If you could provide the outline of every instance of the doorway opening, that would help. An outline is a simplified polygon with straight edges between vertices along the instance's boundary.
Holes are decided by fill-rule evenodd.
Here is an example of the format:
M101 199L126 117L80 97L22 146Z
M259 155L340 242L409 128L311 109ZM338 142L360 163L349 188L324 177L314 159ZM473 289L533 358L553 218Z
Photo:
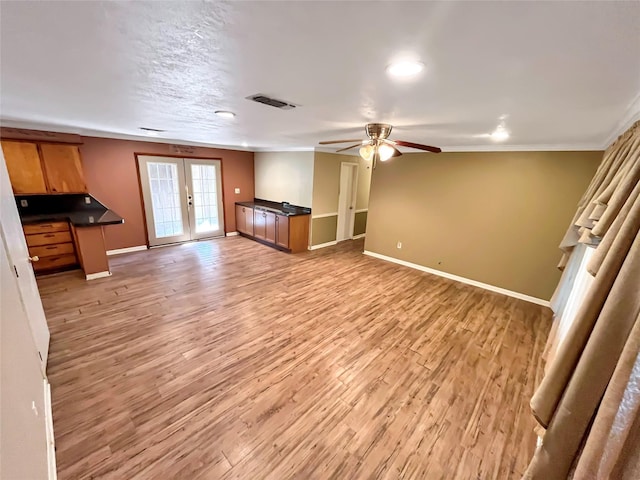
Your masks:
M353 238L356 209L355 211L358 179L358 163L342 162L341 164L337 222L336 241L341 241Z
M224 236L224 225L221 168L221 160L194 159L139 155L138 162L146 220L149 246L157 246L193 240Z

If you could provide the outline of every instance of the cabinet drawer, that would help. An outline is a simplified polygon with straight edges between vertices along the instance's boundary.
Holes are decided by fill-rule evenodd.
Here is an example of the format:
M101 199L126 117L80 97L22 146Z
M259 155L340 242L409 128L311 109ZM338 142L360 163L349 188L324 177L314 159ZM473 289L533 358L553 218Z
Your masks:
M31 247L54 244L61 243L67 243L72 241L70 231L64 232L57 232L38 234L26 235L27 245Z
M24 233L27 235L33 234L48 233L56 232L69 231L69 226L67 222L47 222L49 223L28 224L23 226Z
M33 257L33 256L44 257L53 256L57 256L65 254L75 254L74 246L73 243L60 243L62 244L46 245L34 247L29 247L29 255Z
M51 270L60 268L76 264L76 256L73 254L66 254L64 255L60 255L40 258L39 261L32 263L34 271L38 272L47 270Z

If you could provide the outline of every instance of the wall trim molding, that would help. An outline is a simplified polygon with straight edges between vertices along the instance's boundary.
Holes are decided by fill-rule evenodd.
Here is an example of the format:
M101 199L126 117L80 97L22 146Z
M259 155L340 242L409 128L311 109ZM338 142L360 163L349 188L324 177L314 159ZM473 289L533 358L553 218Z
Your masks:
M86 280L92 280L107 277L112 275L113 274L109 271L103 271L101 272L86 274Z
M368 212L368 208L364 208L362 209L358 209L354 212L357 214L357 213L361 213Z
M329 213L314 215L312 215L312 219L325 218L334 216L338 216L338 212L331 212L333 213Z
M314 245L308 247L309 250L315 250L331 246L335 245L338 243L335 239L334 241L332 241L320 244Z
M627 107L622 118L609 135L604 145L604 149L608 148L614 141L635 123L635 121L640 120L640 92L630 103Z
M418 270L438 276L477 287L494 292L550 308L550 301L531 296L499 287L488 284L434 269L392 257L365 250L364 254L375 258L387 261Z
M359 234L352 237L352 240L358 240L356 239L364 238L366 235L366 233L362 233L364 234Z
M109 250L105 253L109 256L116 255L133 252L145 250L147 250L147 246L145 245L139 245L141 246L136 246L117 249Z
M238 236L239 234L239 232L237 231L231 231L233 232L228 232L224 235L227 237Z

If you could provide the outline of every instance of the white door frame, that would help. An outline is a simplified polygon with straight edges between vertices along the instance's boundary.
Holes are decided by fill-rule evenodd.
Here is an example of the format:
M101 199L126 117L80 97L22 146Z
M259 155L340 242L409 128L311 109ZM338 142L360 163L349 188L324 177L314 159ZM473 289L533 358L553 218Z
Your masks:
M359 164L351 162L341 162L340 179L340 186L338 204L338 215L337 222L336 241L340 241L353 238L353 232L355 221L355 210L357 195L358 169Z
M0 236L9 260L13 267L23 307L26 313L32 337L40 358L42 372L46 375L46 369L48 354L50 335L39 292L31 262L27 245L12 189L3 153L0 148Z

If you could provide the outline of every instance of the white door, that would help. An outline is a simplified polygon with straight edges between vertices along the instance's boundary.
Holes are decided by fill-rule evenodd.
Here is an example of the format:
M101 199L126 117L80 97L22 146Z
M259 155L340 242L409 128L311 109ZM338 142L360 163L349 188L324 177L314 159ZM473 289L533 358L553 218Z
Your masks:
M14 272L20 294L20 299L26 314L26 320L39 356L42 372L46 375L46 368L50 335L34 273L30 262L30 258L11 185L3 155L0 148L0 154L2 158L0 162L0 236L10 264Z
M221 171L221 162L217 160L184 159L186 182L188 191L187 202L191 240L224 235Z
M46 381L42 372L39 356L34 344L14 269L13 261L9 259L4 243L0 241L0 275L1 287L0 345L0 479L48 479L50 473L49 460L55 462L55 458L48 458L54 451L48 447L48 423L50 413L45 397Z
M217 160L207 160L189 159L154 156L137 156L143 196L149 241L149 246L156 246L224 235L223 208L221 174L221 162Z
M338 241L353 238L353 233L355 218L355 208L357 189L357 180L358 164L343 162L341 166L338 212L336 239Z

